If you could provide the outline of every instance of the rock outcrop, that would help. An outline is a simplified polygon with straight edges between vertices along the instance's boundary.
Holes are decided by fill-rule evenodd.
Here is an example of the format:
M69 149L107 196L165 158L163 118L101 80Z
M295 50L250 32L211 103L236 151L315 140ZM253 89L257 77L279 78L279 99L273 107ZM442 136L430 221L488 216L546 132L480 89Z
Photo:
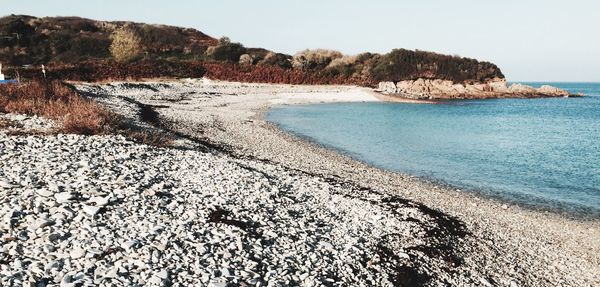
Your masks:
M406 98L415 99L475 99L498 98L528 98L551 97L566 97L575 96L564 90L547 85L537 88L521 84L516 84L508 85L504 79L498 78L488 82L472 84L454 83L448 80L430 79L420 79L405 81L401 81L396 83L390 82L383 82L379 83L378 91L388 94L395 94Z

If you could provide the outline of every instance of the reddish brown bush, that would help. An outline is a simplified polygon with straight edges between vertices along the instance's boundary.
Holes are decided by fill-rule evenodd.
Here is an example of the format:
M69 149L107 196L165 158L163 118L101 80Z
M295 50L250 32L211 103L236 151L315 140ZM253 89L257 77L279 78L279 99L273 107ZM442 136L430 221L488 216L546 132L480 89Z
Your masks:
M248 66L243 67L234 63L187 61L176 62L164 61L140 61L126 64L111 62L84 62L77 65L66 64L60 65L55 64L46 67L48 80L62 80L94 82L116 80L137 80L157 78L199 78L205 76L212 79L228 81L263 83L308 84L348 84L369 86L376 84L372 78L360 78L340 73L335 74L330 71L313 72L291 69L287 69L277 66L266 65ZM8 70L8 74L14 75L18 72L21 78L38 79L42 77L41 68L13 68Z
M359 85L373 85L372 79L365 79L348 77L343 75L336 75L325 72L319 73L308 73L304 71L292 69L284 69L280 67L263 65L247 67L240 67L239 65L218 63L206 63L204 66L206 70L205 76L212 79L231 81L261 83L305 84L312 84L316 85L327 84L337 84L346 85L350 84Z
M9 113L16 113L41 116L55 120L61 124L60 131L66 133L89 134L97 134L105 132L111 125L114 121L110 114L96 103L81 96L74 91L69 86L57 81L51 81L47 82L39 80L35 80L24 84L18 84L0 85L0 112Z
M91 135L96 134L122 134L128 138L138 142L150 145L165 147L170 145L174 139L170 134L158 131L145 131L132 129L116 115L109 112L92 100L84 98L67 85L59 81L52 81L34 80L28 83L20 84L0 85L0 112L7 113L15 113L40 116L57 121L61 125L55 132ZM10 126L14 123L0 120L0 128Z
M75 64L52 64L46 67L47 75L48 80L60 80L83 81L92 82L114 80L137 80L155 78L199 78L203 76L205 71L202 63L183 61L174 62L162 60L145 60L131 63L103 62L91 61ZM19 74L21 78L32 79L40 79L44 77L39 67L31 67L29 68L16 68L8 69L8 74L13 75Z

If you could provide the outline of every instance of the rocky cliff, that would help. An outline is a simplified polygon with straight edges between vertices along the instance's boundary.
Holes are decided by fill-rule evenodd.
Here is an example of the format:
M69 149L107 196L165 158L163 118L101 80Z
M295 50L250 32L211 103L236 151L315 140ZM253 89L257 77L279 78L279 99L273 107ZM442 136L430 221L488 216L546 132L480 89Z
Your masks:
M499 98L528 98L551 97L563 97L578 96L561 89L547 85L537 88L521 84L516 84L508 85L505 79L497 78L487 82L470 84L464 83L455 83L449 80L431 79L420 79L395 82L380 82L377 90L382 93L394 95L412 99L476 99Z

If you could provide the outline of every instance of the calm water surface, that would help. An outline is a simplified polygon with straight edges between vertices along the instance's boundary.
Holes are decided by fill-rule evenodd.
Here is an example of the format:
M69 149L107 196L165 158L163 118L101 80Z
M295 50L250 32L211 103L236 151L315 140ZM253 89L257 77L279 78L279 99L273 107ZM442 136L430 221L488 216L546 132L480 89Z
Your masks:
M492 196L544 208L553 208L600 216L600 83L551 83L572 92L582 92L588 96L583 98L471 100L457 101L433 105L423 105L392 103L355 103L283 106L273 108L266 117L281 128L347 154L355 158L382 168L406 173L453 185L468 190L482 192ZM541 83L527 83L536 86Z

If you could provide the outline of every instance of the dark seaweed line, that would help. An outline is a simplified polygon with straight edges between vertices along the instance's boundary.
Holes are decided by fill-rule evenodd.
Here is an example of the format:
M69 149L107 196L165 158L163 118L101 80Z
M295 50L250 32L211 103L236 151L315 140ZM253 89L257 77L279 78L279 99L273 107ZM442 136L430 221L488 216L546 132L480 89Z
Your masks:
M279 166L289 173L297 173L313 177L319 178L332 185L341 185L356 194L363 192L377 195L383 198L381 202L363 198L346 193L341 195L345 197L364 201L381 206L390 211L400 220L406 220L399 217L397 210L399 204L403 206L416 208L424 214L432 218L435 224L433 228L426 231L426 237L432 241L432 246L422 245L412 248L412 250L419 251L430 257L438 258L448 263L447 272L451 267L460 265L461 260L456 251L459 240L471 234L467 229L464 223L457 218L428 207L423 204L395 196L390 196L372 188L363 186L358 183L343 179L338 176L328 176L286 166L268 159L259 158L255 156L237 153L232 147L214 142L207 138L198 138L181 133L170 128L176 123L166 124L152 105L146 105L134 100L123 97L123 99L135 104L140 108L140 116L143 121L157 128L193 142L202 146L201 151L209 153L220 153L225 154L235 159L250 160ZM412 267L406 266L398 256L390 249L384 245L386 237L385 235L377 246L377 251L383 262L383 266L389 270L388 275L390 281L396 286L423 286L431 280L432 276L419 270L418 258L411 256ZM245 223L231 221L232 224L246 228ZM273 179L265 173L259 172L268 179ZM365 258L362 266L368 266ZM250 171L257 171L253 167ZM415 221L413 218L408 221ZM239 166L245 168L249 166Z

